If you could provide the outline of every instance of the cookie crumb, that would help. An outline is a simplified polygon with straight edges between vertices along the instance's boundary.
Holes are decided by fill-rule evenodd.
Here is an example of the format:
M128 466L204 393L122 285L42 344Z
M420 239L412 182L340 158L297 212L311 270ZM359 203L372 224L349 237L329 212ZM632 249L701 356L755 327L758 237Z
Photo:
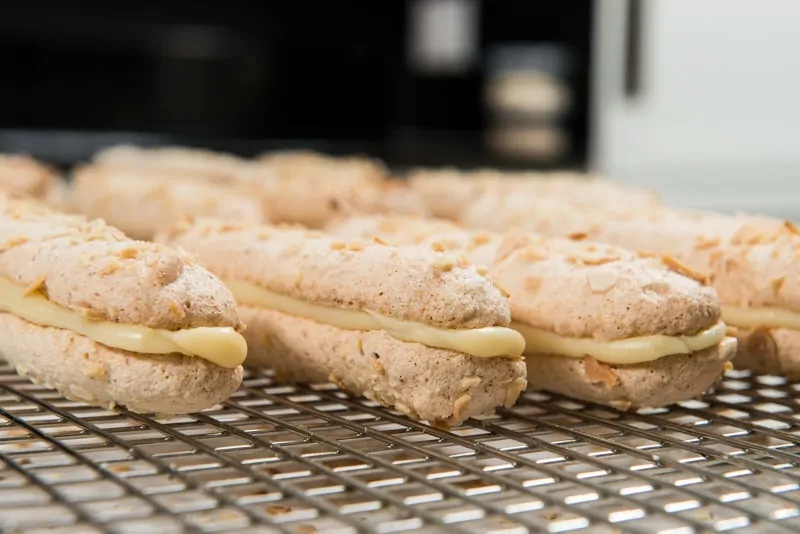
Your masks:
M527 380L522 377L518 377L509 384L504 401L504 407L510 407L514 405L522 392L527 388Z
M453 412L454 416L457 420L461 420L465 418L468 407L471 400L471 396L466 393L456 399L453 406Z
M466 389L479 385L482 381L480 377L475 376L473 377L469 377L461 379L461 386Z

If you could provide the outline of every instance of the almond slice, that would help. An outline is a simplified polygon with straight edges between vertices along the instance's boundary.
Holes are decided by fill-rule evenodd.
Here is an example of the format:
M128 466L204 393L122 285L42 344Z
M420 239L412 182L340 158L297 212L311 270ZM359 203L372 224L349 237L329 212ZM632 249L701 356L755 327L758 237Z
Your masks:
M586 356L584 362L584 372L587 379L593 384L603 384L607 390L611 390L618 381L618 378L616 374L612 372L610 368L600 362L592 356Z
M593 270L588 273L587 276L588 283L590 288L593 293L605 293L612 289L619 281L619 276L615 273L607 271L597 271Z
M501 261L517 250L524 248L532 244L533 240L526 236L522 235L511 235L505 239L499 247L495 255L494 261L497 262Z
M669 255L662 255L662 260L667 267L677 273L695 280L706 286L708 283L708 276L684 264L675 258Z

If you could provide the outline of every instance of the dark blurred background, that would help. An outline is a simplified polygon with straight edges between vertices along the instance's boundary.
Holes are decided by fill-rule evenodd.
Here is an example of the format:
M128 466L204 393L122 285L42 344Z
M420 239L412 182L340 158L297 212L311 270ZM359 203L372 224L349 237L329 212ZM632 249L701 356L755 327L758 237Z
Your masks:
M582 167L586 165L592 0L534 1L427 0L352 2L249 2L229 0L215 3L118 1L69 3L12 2L4 5L0 23L0 151L22 151L64 165L88 158L97 148L119 142L205 146L249 156L268 149L310 147L334 153L365 153L398 165L443 165L519 167Z

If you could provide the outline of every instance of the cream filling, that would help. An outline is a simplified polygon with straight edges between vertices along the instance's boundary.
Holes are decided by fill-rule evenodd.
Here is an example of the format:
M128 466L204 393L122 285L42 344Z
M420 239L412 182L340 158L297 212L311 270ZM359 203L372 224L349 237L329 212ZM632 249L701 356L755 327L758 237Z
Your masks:
M86 337L96 342L110 347L148 355L176 353L199 357L226 368L235 368L245 360L247 353L247 346L243 336L230 327L199 327L174 331L150 328L144 326L92 320L74 311L53 303L40 293L33 292L12 282L8 278L0 277L0 311L6 312L37 325L65 329Z
M561 336L550 332L518 323L512 323L512 327L522 334L526 342L525 354L552 354L578 358L590 355L603 363L623 365L649 362L673 354L687 354L718 345L726 337L726 326L722 321L715 325L693 336L684 336L650 335L610 341L604 341L587 338L578 338Z
M762 308L744 308L728 306L722 306L722 316L725 322L731 326L745 328L769 327L776 328L782 328L794 330L800 330L800 312L785 309L760 307Z
M402 341L415 342L431 347L451 350L477 357L505 357L520 358L525 348L525 341L521 335L513 329L504 327L487 327L471 329L451 329L439 328L420 323L395 319L369 311L337 309L308 302L271 291L246 282L226 280L226 284L235 297L238 303L281 312L291 316L300 317L324 324L347 330L382 330L391 336Z

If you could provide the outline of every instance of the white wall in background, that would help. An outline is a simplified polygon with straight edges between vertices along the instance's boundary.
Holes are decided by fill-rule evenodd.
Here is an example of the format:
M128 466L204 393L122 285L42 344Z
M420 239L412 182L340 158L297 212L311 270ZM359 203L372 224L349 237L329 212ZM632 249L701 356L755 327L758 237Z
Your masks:
M627 100L623 90L626 2L622 0L598 0L595 39L594 104L592 162L597 170L619 180L658 188L671 202L690 207L766 211L783 216L800 216L800 0L644 0L642 52L642 88L637 99Z

